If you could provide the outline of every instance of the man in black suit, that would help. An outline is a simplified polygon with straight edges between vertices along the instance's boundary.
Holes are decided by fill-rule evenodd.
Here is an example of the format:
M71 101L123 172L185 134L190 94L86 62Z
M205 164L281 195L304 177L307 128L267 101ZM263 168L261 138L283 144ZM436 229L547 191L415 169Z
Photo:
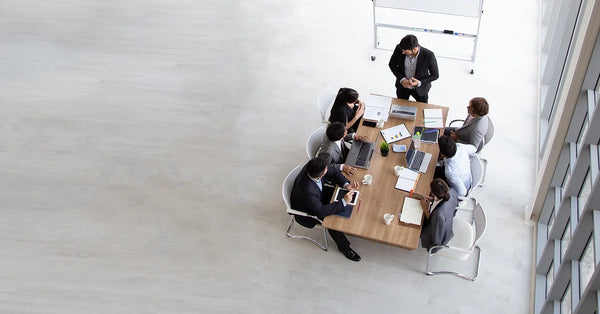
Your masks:
M325 136L317 152L317 157L323 158L336 167L340 171L352 175L356 172L356 168L349 165L344 164L348 153L349 149L346 143L348 143L353 140L360 141L364 141L368 139L366 136L357 135L356 133L352 133L348 134L346 127L343 123L337 122L333 122L327 127Z
M316 215L321 221L325 217L336 213L343 212L346 206L353 206L345 204L351 202L354 192L359 186L357 182L350 183L334 166L328 166L328 162L322 158L317 157L308 161L296 178L291 193L291 207L296 210L305 212L311 215ZM329 229L329 233L341 252L349 259L353 261L360 261L360 257L355 251L350 248L350 244L344 233ZM330 203L332 194L324 192L325 188L323 184L324 179L350 190L341 201ZM316 225L317 221L309 217L296 216L296 221L300 224L308 228L312 228Z
M389 67L396 77L396 93L398 98L407 99L412 95L416 101L426 103L428 102L428 93L431 87L431 82L439 78L437 61L433 52L423 47L419 46L416 36L412 35L406 35L396 47L389 63Z

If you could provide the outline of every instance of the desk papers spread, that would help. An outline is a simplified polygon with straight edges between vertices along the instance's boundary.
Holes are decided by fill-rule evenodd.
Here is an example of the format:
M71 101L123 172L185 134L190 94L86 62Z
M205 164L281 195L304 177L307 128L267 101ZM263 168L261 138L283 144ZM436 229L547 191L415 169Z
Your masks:
M405 124L401 124L384 130L380 130L383 137L388 144L391 143L410 137L411 135L407 128L406 128Z
M388 121L390 105L391 105L391 98L382 96L373 95L369 95L364 99L365 107L365 111L363 115L363 119L370 120L378 121L382 119L386 122Z
M398 189L408 192L415 189L417 183L419 178L419 172L412 170L408 168L403 168L399 175L396 183L395 188Z
M421 223L423 212L422 208L420 204L420 200L408 197L405 197L403 206L402 211L400 215L400 222L416 225L420 225Z
M443 117L442 110L440 109L424 109L424 125L429 128L443 128Z

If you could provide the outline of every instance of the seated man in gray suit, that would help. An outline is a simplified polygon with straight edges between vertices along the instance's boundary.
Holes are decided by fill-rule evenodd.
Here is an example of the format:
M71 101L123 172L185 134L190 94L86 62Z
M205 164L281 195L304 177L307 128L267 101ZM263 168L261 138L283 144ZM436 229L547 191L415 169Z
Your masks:
M351 175L356 172L356 168L344 164L346 158L349 151L348 142L352 140L364 141L367 137L358 135L355 133L348 134L346 127L343 123L335 122L329 125L326 130L326 135L317 152L317 157L320 157L326 160L328 164L333 165L337 170L345 172Z
M471 99L467 107L468 115L462 126L458 128L450 127L445 128L444 134L449 136L457 143L474 145L478 152L482 149L484 145L490 141L493 135L493 126L488 116L489 106L487 100L482 97L476 97Z
M453 236L453 221L458 203L457 193L446 184L442 179L436 178L430 183L431 192L433 196L422 198L421 203L425 216L421 233L421 245L428 250L433 246L446 245Z

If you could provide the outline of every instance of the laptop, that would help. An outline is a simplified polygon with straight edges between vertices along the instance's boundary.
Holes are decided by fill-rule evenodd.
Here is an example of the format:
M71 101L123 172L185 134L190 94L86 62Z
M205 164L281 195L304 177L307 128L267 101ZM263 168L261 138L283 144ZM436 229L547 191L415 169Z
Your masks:
M349 152L345 163L350 166L359 168L368 169L375 147L375 143L373 142L358 141L354 140Z
M407 167L412 170L418 171L422 173L426 173L427 169L432 157L432 154L423 152L421 151L417 151L414 146L414 142L411 141L411 143L405 157L406 157Z

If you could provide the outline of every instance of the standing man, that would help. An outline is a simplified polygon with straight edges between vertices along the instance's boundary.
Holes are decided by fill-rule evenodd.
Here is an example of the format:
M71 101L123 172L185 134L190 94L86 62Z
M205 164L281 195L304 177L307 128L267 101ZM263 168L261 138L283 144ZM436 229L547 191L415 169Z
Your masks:
M431 82L439 78L437 61L433 52L423 47L419 46L416 36L412 35L406 35L396 47L389 63L389 67L396 77L396 94L398 98L407 99L412 95L417 102L428 103L428 93L431 87Z
M328 164L327 160L317 157L308 161L295 180L291 194L291 205L295 210L302 211L315 216L322 220L327 216L342 212L346 209L347 203L351 202L354 192L360 185L356 182L350 182L334 167ZM350 260L358 262L362 258L350 247L350 243L344 233L334 230L328 229L329 233L340 251ZM331 203L330 201L332 194L325 191L324 180L330 181L349 190L342 200ZM296 216L296 221L305 227L310 228L315 227L316 221L310 217Z

